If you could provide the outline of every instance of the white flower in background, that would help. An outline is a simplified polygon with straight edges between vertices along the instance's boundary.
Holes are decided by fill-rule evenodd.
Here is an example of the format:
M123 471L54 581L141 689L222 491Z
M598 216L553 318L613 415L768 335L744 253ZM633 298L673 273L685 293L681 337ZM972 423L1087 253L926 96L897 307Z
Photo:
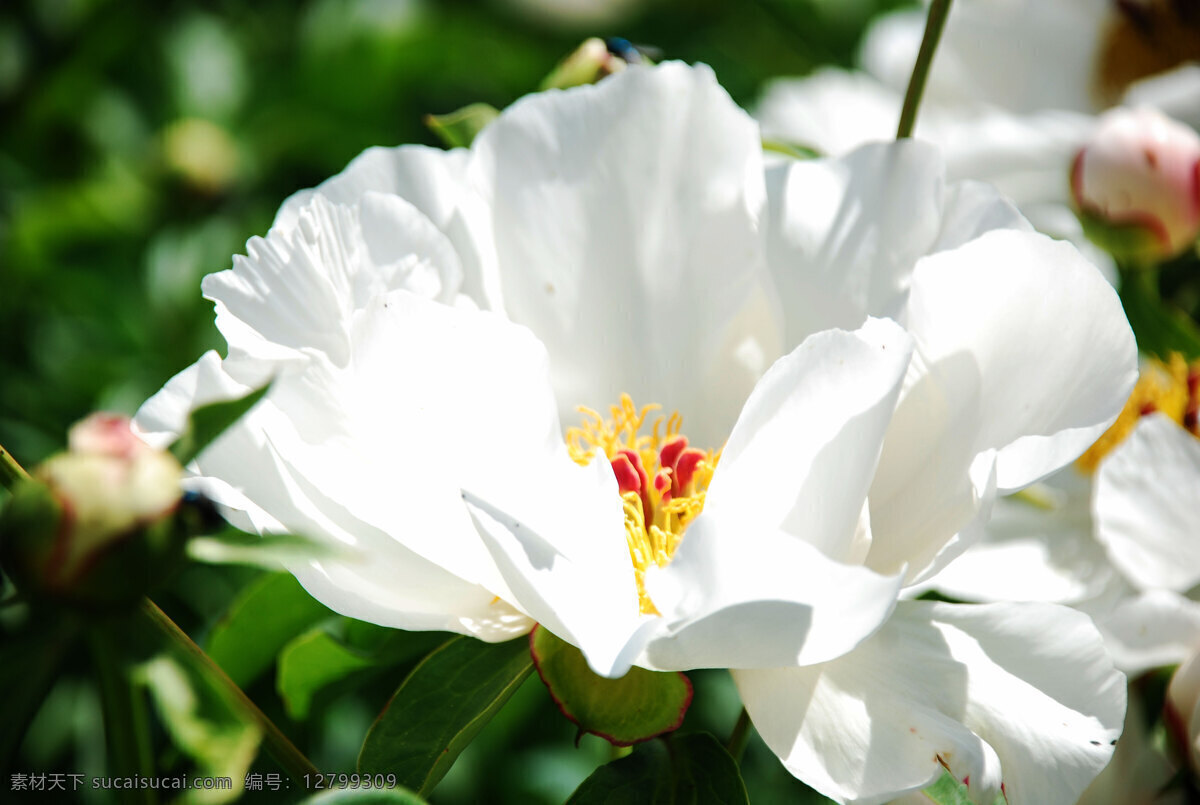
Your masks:
M952 597L972 601L1047 601L1070 604L1100 617L1120 600L1136 592L1163 589L1184 592L1200 583L1200 547L1195 538L1195 513L1200 507L1200 439L1196 438L1200 369L1177 356L1167 363L1148 362L1118 421L1073 465L1020 494L997 501L983 539L926 584Z
M759 729L793 772L837 799L871 801L928 784L947 766L981 792L998 790L1002 774L1013 802L1080 791L1107 761L1124 709L1124 688L1085 617L1058 607L903 605L884 627L901 585L930 574L960 551L997 490L1018 489L1076 458L1114 419L1136 374L1133 340L1113 290L1074 249L1034 233L1010 205L982 185L945 186L936 151L917 143L873 147L839 159L763 170L757 128L703 69L669 64L628 70L597 85L522 99L482 132L470 151L371 149L325 185L289 199L265 240L254 239L232 269L205 280L230 356L207 355L146 404L137 420L152 438L169 439L191 407L277 377L265 400L197 460L197 482L250 528L301 532L353 552L291 568L312 594L341 613L407 629L449 629L497 641L528 632L535 620L581 648L597 671L615 676L632 664L659 669L739 667L738 682ZM914 665L876 689L878 662L900 644ZM682 442L674 416L657 424L632 399L680 412L691 442Z
M1185 4L1164 0L1060 0L1051 4L1034 0L962 0L954 4L945 26L925 92L932 104L963 107L995 106L1021 115L1049 109L1094 113L1119 103L1154 106L1194 126L1200 123L1200 22ZM925 11L906 10L879 19L867 33L859 61L865 70L898 91L904 91L924 31Z
M1099 102L1091 88L1098 86L1106 65L1124 65L1125 51L1140 51L1147 41L1161 57L1163 42L1181 32L1195 47L1176 46L1171 65L1148 58L1138 60L1148 75L1185 61L1200 59L1200 24L1167 20L1170 3L1151 2L1153 23L1147 30L1145 18L1130 22L1137 4L1095 0L1071 0L1049 3L1036 0L959 0L949 14L917 120L915 135L943 147L951 179L977 179L996 185L1040 231L1072 241L1105 270L1112 262L1088 242L1072 211L1068 177L1072 160L1098 125L1094 114L1119 99L1111 94ZM865 142L892 138L925 23L924 9L884 16L867 34L859 58L864 74L825 68L804 79L780 79L768 86L757 112L767 138L802 144L827 154L841 154ZM1200 66L1192 64L1135 84L1125 99L1130 104L1153 106L1194 126L1200 124Z

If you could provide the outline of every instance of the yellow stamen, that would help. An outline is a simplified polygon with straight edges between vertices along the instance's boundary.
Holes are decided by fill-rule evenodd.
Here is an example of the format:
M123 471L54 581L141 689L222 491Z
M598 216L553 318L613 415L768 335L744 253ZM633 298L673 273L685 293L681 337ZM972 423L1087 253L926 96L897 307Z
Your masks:
M1134 389L1114 424L1076 461L1078 469L1087 473L1094 472L1102 460L1132 432L1141 416L1154 412L1165 414L1180 425L1185 427L1185 419L1194 395L1189 387L1189 367L1185 359L1175 352L1166 363L1155 360L1144 368ZM1192 366L1191 371L1196 372L1200 367L1200 361Z
M570 457L580 465L588 464L599 449L610 462L623 451L633 451L639 457L650 483L643 489L623 489L622 496L626 536L637 584L640 611L644 614L659 614L645 588L645 574L650 566L666 567L680 543L685 530L703 508L705 494L720 454L710 450L697 462L685 487L672 488L674 467L661 466L660 451L664 445L680 436L682 417L676 412L655 418L647 433L642 432L651 413L660 410L660 406L649 405L638 408L628 394L622 394L619 404L610 407L608 419L592 409L580 407L583 418L582 425L567 429L566 440ZM663 488L654 482L663 475Z

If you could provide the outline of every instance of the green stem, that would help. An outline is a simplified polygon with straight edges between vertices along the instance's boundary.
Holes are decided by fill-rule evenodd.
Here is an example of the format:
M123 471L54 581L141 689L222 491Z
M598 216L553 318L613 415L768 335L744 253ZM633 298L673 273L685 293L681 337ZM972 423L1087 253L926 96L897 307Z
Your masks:
M142 614L163 634L171 640L206 674L234 699L246 715L262 730L264 745L267 751L295 783L307 787L306 776L317 776L319 772L315 766L230 678L218 664L205 652L151 600L144 598L141 609Z
M743 707L726 746L729 753L739 765L750 737L750 733L752 726L748 711Z
M128 665L116 645L114 636L105 629L97 628L88 636L98 678L103 710L109 774L119 777L152 776L153 766L145 704L130 675ZM153 789L130 788L123 791L122 802L152 805L158 801Z
M0 446L0 485L7 489L11 489L19 480L26 480L30 477L23 468L3 446Z
M897 140L911 137L915 125L916 117L932 62L951 4L951 0L932 0L929 10L923 37L904 100L896 136Z

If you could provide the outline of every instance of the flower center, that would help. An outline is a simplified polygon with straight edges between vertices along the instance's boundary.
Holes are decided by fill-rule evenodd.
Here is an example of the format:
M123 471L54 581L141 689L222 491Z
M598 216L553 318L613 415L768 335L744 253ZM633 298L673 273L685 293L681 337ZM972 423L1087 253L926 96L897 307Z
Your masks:
M1165 414L1196 437L1200 437L1200 424L1197 417L1200 412L1200 360L1189 365L1179 353L1173 353L1167 362L1152 361L1142 372L1134 389L1114 424L1077 460L1077 466L1086 473L1094 472L1100 462L1132 432L1141 417L1157 412Z
M1118 13L1110 18L1102 35L1097 52L1094 81L1096 99L1103 108L1116 104L1130 84L1200 58L1200 13L1193 4L1164 0L1119 0L1116 4Z
M684 531L700 512L719 454L690 447L687 438L680 433L682 419L678 413L656 417L647 429L648 416L662 407L655 405L636 407L628 394L622 394L619 403L610 407L608 418L591 409L580 407L583 418L582 426L567 429L566 440L571 458L581 465L589 464L597 449L602 450L612 467L623 501L626 538L634 568L641 612L645 614L659 614L645 589L645 572L652 565L666 567L682 540Z

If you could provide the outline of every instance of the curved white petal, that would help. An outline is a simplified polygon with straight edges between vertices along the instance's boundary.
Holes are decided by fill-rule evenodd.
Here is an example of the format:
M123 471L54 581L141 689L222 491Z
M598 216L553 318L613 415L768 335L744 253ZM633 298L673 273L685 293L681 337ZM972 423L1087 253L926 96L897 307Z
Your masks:
M925 589L935 589L951 597L966 601L1033 601L1074 604L1099 597L1119 581L1101 546L1094 540L1091 513L1091 480L1071 468L1067 468L1019 494L998 499L984 527L984 537L921 586Z
M915 262L930 250L941 229L944 169L936 149L922 142L906 142L865 146L840 159L793 162L770 167L768 174L768 219L766 225L767 261L785 313L785 345L796 345L811 333L835 327L853 330L869 316L895 317L904 304Z
M1130 697L1124 729L1110 763L1084 792L1077 805L1185 805L1184 792L1178 789L1160 794L1168 785L1175 772L1172 764L1156 744L1154 736L1149 733L1145 725L1149 722L1138 696Z
M1096 622L1118 667L1131 674L1138 674L1150 669L1180 663L1200 650L1200 604L1166 590L1153 590L1121 602L1109 612L1096 618Z
M838 802L879 803L934 782L945 768L968 783L977 800L990 803L1003 781L1010 804L1073 802L1110 759L1125 711L1125 681L1104 652L1100 637L1086 616L1062 607L1038 604L951 605L904 602L880 631L848 655L814 667L733 672L744 702L760 734L793 774Z
M1200 582L1200 455L1200 441L1163 414L1154 414L1142 418L1133 432L1102 463L1097 473L1094 503L1097 539L1106 547L1112 560L1139 588L1164 587L1183 592Z
M996 488L1005 492L1030 483L1073 460L1108 427L1124 403L1137 376L1135 343L1114 290L1074 248L1035 233L1000 230L987 233L959 248L925 257L914 271L912 286L901 320L918 344L908 381L887 438L870 498L874 541L868 564L883 573L905 563L917 569L979 510L989 452L993 450Z
M207 276L202 284L205 295L216 303L218 328L228 341L232 359L254 359L281 362L304 361L303 350L319 350L337 365L344 365L350 353L350 325L353 314L381 293L401 288L449 303L457 292L462 273L460 263L451 243L420 211L399 197L370 193L348 206L338 205L317 194L299 211L293 228L272 230L266 238L252 238L247 245L248 256L235 256L233 269Z
M645 649L644 664L658 668L759 667L824 661L852 649L888 616L899 588L899 576L885 577L847 563L854 562L866 493L910 354L910 341L901 328L886 320L871 320L858 332L827 331L813 336L771 368L756 387L738 419L707 492L704 509L688 530L669 566L648 570L645 587L663 616L662 627Z
M1171 118L1195 128L1200 128L1200 64L1191 62L1169 71L1135 82L1126 92L1122 103L1128 106L1151 106L1160 110Z
M754 539L754 533L771 534L778 529L814 546L837 561L850 561L856 529L886 431L911 356L912 342L905 332L891 321L871 318L858 332L830 331L815 334L770 368L748 399L721 454L700 517L738 535L727 537L731 550Z
M758 218L764 202L760 140L756 124L732 102L708 68L669 63L650 68L632 68L593 86L529 96L513 105L479 135L473 147L472 175L490 205L506 311L512 319L533 329L550 350L555 388L566 420L581 403L602 411L622 394L683 412L694 443L720 445L755 378L728 348L727 328L762 278Z
M286 235L296 230L303 209L314 196L321 196L338 205L352 206L370 192L399 197L416 209L445 235L457 254L463 268L462 289L478 306L499 310L502 306L487 212L483 201L466 180L470 153L463 149L445 150L416 145L404 145L395 148L371 147L351 161L343 171L314 188L297 192L286 200L277 214L271 232Z

